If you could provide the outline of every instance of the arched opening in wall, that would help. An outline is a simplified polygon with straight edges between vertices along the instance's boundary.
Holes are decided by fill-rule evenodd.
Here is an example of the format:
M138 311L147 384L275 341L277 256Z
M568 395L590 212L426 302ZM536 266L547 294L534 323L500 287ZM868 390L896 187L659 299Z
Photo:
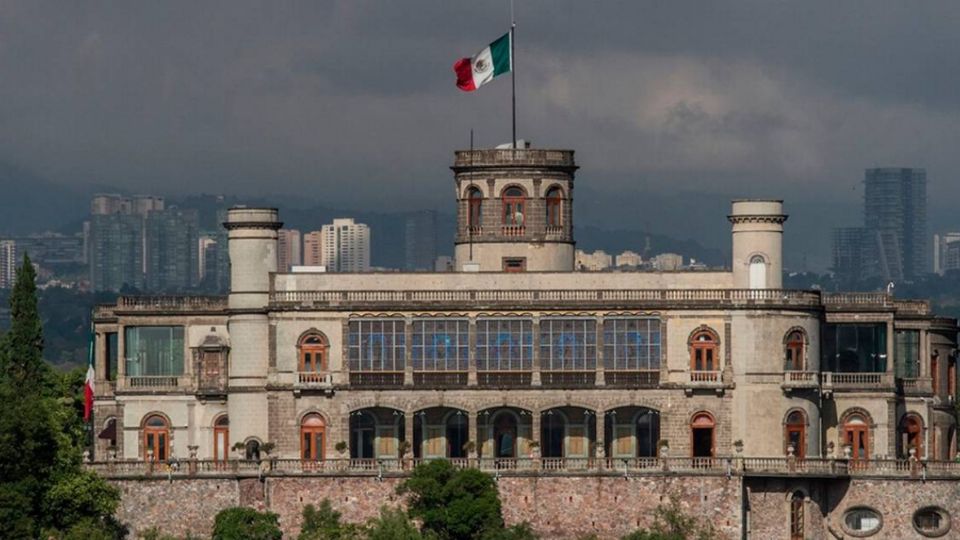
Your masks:
M803 371L806 369L805 362L805 345L806 341L804 333L799 330L793 330L786 336L785 343L785 371Z
M551 187L546 194L546 219L547 233L560 233L562 224L563 196L563 191L558 187Z
M415 458L431 459L440 458L460 458L467 457L466 443L469 439L467 413L463 410L444 407L434 407L415 412L413 426L413 450Z
M325 459L326 425L325 421L321 415L316 413L311 413L304 416L301 421L300 434L301 457L303 460L318 461Z
M719 371L719 364L717 355L718 347L718 339L716 333L709 329L703 329L698 331L692 336L689 344L691 353L691 370L694 381L706 375L701 372L706 372L710 373Z
M910 450L915 449L914 456L919 459L923 457L923 427L922 420L917 416L913 414L909 414L903 418L900 425L898 443L898 454L901 459L907 459L910 455Z
M658 443L660 439L660 411L644 407L620 407L606 412L604 422L604 434L606 455L612 458L657 457L659 452Z
M229 452L230 448L229 441L229 420L227 415L224 414L217 417L214 422L213 431L213 458L215 462L226 462L229 458Z
M791 495L790 504L790 540L805 540L804 513L804 494L800 491L796 491Z
M509 236L524 235L525 221L525 214L526 194L520 187L512 186L505 189L502 193L501 198L502 202L503 234Z
M586 458L591 456L591 444L596 438L595 412L588 409L577 407L559 407L543 411L541 415L541 425L540 442L542 458Z
M532 416L530 411L514 407L496 407L480 411L477 416L478 448L481 457L512 458L529 455L534 438L532 430Z
M321 333L313 332L305 335L301 338L298 344L299 354L299 379L301 383L318 383L322 382L328 370L328 343L325 337Z
M255 439L250 439L245 443L244 450L244 456L246 460L256 461L260 461L261 457L261 444L259 440Z
M118 441L117 432L117 419L114 417L110 417L103 423L103 427L97 436L97 450L98 454L97 459L105 458L108 452L114 452L118 451L117 445Z
M784 451L785 455L790 455L791 447L794 456L799 459L805 458L806 442L806 417L802 411L796 410L788 414L785 421Z
M859 413L853 413L846 417L843 426L843 437L844 445L849 447L851 463L852 466L863 466L870 457L869 434L869 425L864 416Z
M155 414L147 417L144 422L142 431L143 435L143 444L144 458L160 462L167 461L169 454L169 425L167 421L164 417Z
M767 266L764 258L759 255L755 255L750 259L749 270L749 289L766 289Z
M481 233L482 216L483 196L480 190L475 187L471 187L467 193L468 208L467 221L468 232L471 234L477 234Z
M515 458L518 454L517 442L518 434L518 419L512 412L506 411L502 411L493 418L494 457L501 458Z
M705 412L701 412L694 415L691 421L691 455L695 458L710 458L714 457L715 428L715 421L712 415Z
M351 458L358 459L397 459L399 455L399 445L404 439L403 423L404 413L399 410L381 407L372 407L353 411L350 416L350 450Z

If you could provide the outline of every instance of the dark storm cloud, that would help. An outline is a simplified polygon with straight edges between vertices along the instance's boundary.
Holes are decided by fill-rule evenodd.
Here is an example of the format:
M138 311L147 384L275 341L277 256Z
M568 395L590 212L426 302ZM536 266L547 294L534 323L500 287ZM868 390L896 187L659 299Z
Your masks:
M456 91L450 66L457 57L471 54L508 29L508 2L435 1L389 2L5 2L0 5L0 158L63 183L112 185L136 191L225 191L250 195L277 194L371 208L448 206L451 150L466 145L471 127L484 146L509 140L509 80L496 82L471 95ZM517 0L520 134L540 145L576 148L593 201L578 200L583 220L634 219L627 211L608 214L594 207L627 191L641 201L669 197L671 192L780 196L799 201L829 198L856 204L863 167L884 164L928 167L932 201L955 200L960 190L952 175L958 164L960 54L960 2L793 2L764 0L730 2ZM642 219L661 231L684 226L655 208Z

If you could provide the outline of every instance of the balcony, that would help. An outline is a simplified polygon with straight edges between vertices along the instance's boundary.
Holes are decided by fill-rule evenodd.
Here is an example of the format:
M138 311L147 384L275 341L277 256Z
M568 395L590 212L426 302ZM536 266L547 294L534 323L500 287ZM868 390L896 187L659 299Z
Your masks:
M596 383L596 371L541 371L541 386L545 387L562 388L574 388L593 387Z
M824 394L828 395L835 391L846 392L893 391L895 388L893 374L883 372L861 373L850 373L824 372L821 387Z
M722 379L722 372L717 370L692 370L685 373L686 379L683 383L684 389L688 395L692 394L695 390L711 389L716 391L718 395L723 393L727 386Z
M557 167L573 170L577 168L574 159L574 152L570 150L560 150L511 148L504 149L460 150L455 152L455 159L453 169L485 167L522 167L526 166L549 167Z
M521 387L530 386L532 381L532 371L477 371L477 380L478 386L487 387Z
M526 230L525 226L514 226L504 225L501 229L501 233L503 236L514 237L521 237L526 234Z
M610 387L651 388L655 388L659 385L660 377L660 370L650 370L636 371L606 370L604 374L605 380L605 386Z
M819 373L814 371L786 371L781 385L782 388L787 391L801 389L816 389L820 387Z
M379 371L377 372L351 372L349 375L350 384L352 387L367 388L394 387L401 387L404 383L404 372L393 372Z
M431 372L417 371L413 373L414 385L419 387L440 388L447 388L466 387L468 380L468 373L464 371L433 371Z
M904 395L909 396L929 396L933 394L932 379L928 377L909 377L903 378L897 380L898 391Z
M117 386L118 390L144 390L148 391L165 390L174 390L181 387L180 381L180 377L176 376L126 376L119 378Z
M324 373L313 371L308 371L306 372L298 372L297 377L297 382L298 386L308 388L318 388L322 387L327 388L332 387L333 383L333 375L330 373Z

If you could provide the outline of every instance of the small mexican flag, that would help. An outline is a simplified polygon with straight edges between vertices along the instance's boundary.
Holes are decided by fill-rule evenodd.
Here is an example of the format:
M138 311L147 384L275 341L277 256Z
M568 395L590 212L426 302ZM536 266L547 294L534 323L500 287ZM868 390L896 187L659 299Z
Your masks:
M95 335L92 320L91 324L88 353L88 371L87 369L84 385L84 414L83 418L85 422L90 420L92 410L95 391L94 382L95 378L94 363L94 353Z
M513 66L511 40L513 35L509 31L471 58L462 58L453 65L457 78L457 87L464 91L473 91L500 75L511 72Z

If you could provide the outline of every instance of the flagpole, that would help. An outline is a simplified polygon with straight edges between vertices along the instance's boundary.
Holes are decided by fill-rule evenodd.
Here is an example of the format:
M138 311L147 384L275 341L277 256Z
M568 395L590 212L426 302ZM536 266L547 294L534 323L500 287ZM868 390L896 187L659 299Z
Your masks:
M515 31L516 25L514 13L514 2L511 0L511 18L510 41L510 59L512 90L512 139L513 149L517 150L516 117L516 85L515 46Z

